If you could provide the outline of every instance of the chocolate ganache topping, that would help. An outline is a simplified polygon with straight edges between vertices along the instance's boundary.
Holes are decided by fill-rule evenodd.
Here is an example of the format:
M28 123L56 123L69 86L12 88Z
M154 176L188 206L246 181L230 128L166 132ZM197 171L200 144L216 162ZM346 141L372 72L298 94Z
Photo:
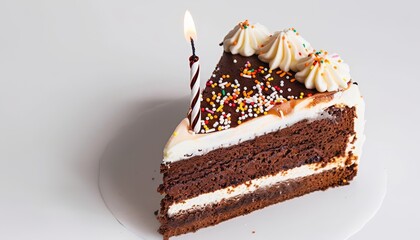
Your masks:
M250 57L245 57L238 54L232 54L228 52L224 52L210 79L207 81L206 86L202 93L201 111L202 121L202 126L201 133L207 133L224 130L239 125L244 122L262 115L268 114L269 110L276 105L292 100L301 99L318 92L313 89L308 89L301 83L295 80L295 72L287 72L283 71L278 68L270 70L268 64L259 60L257 54Z

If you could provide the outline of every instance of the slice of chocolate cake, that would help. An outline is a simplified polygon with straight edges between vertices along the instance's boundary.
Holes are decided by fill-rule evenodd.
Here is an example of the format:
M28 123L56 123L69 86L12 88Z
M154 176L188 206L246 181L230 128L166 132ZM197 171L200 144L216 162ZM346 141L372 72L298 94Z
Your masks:
M316 51L292 28L270 34L259 24L251 25L246 21L237 25L225 38L223 43L224 53L202 93L201 104L201 129L199 134L192 132L188 118L182 120L171 136L164 150L164 158L161 167L164 183L158 188L163 197L158 218L161 223L160 231L166 239L172 236L194 231L261 208L315 191L348 184L356 175L364 137L364 102L356 83L351 80L348 67L337 54L329 54L324 51Z

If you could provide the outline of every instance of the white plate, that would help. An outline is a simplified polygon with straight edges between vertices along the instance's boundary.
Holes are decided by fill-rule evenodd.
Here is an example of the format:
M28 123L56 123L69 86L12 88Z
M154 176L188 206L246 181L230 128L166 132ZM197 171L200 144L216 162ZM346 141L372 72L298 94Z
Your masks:
M321 192L317 192L265 208L247 215L230 220L209 228L202 229L194 233L172 238L181 240L194 239L206 240L223 239L251 239L255 240L284 239L314 239L333 240L346 239L357 232L373 217L380 207L386 193L387 175L382 162L376 159L366 159L362 157L358 175L349 186L340 187ZM160 197L156 190L160 182L159 166L162 158L162 148L175 127L185 114L188 99L184 98L152 109L142 113L133 123L123 130L110 144L103 156L100 166L100 189L105 202L118 221L144 240L161 240L162 236L157 231L159 224L155 217L154 212L159 209Z

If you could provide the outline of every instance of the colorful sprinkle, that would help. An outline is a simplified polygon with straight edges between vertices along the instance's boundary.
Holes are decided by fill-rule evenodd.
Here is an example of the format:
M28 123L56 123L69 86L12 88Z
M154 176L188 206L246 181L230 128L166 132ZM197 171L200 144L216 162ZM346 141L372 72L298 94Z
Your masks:
M208 133L228 129L233 125L239 125L250 119L263 115L267 115L272 108L277 104L281 104L291 99L299 99L304 98L306 93L293 91L293 85L296 80L292 73L284 71L278 69L274 71L270 70L267 66L254 66L248 61L238 64L239 79L231 79L229 74L221 72L217 66L211 78L207 83L207 89L211 89L202 101L205 106L202 110L204 114L201 122L204 133ZM232 60L235 64L241 61L236 58ZM236 114L233 117L231 113Z

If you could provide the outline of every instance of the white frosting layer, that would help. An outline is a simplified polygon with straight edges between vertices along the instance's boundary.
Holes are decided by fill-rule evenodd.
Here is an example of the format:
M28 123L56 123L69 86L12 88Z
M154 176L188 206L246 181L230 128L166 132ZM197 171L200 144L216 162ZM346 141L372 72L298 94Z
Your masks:
M292 70L293 71L297 71L296 65L299 60L307 56L313 51L312 47L310 45L306 40L302 38L296 30L292 28L281 31L275 32L268 40L261 49L260 53L258 57L261 61L269 63L270 69L274 69L279 67L281 70L288 71Z
M285 172L281 172L275 175L267 176L249 181L236 187L230 187L218 190L210 193L202 194L196 197L184 201L180 203L176 203L169 207L167 215L172 216L186 210L201 208L210 204L216 204L224 199L228 199L238 197L244 194L252 193L254 191L260 188L268 187L281 182L320 173L338 167L344 167L349 151L355 157L351 164L359 161L362 151L362 146L365 139L364 132L364 126L365 122L364 117L364 111L365 107L363 99L359 97L359 101L355 102L357 119L355 117L354 124L355 135L349 137L349 143L346 149L347 156L338 158L321 169L318 164L309 164L291 169ZM357 140L353 141L355 137Z
M330 91L335 91L346 88L348 83L351 79L349 67L339 56L338 54L334 54L330 55L326 52L321 50L321 51L310 54L306 57L299 60L297 64L297 69L298 71L295 76L298 81L305 84L305 88L312 89L316 88L320 92Z
M224 50L233 54L240 54L243 56L251 56L258 52L262 44L267 40L269 36L269 32L263 25L259 24L250 25L247 20L244 22L242 22L235 26L225 37L223 42Z
M240 125L226 130L205 134L195 134L189 130L188 119L185 118L177 127L166 145L164 151L164 156L163 163L169 163L174 162L194 156L203 155L214 149L225 147L256 138L256 137L285 128L295 123L304 119L317 119L324 110L330 106L337 104L343 104L351 107L363 101L357 85L351 84L348 89L335 93L333 98L327 102L313 104L314 97L308 97L302 100L295 106L291 112L286 115L281 117L277 115L271 114L261 116L243 123Z

